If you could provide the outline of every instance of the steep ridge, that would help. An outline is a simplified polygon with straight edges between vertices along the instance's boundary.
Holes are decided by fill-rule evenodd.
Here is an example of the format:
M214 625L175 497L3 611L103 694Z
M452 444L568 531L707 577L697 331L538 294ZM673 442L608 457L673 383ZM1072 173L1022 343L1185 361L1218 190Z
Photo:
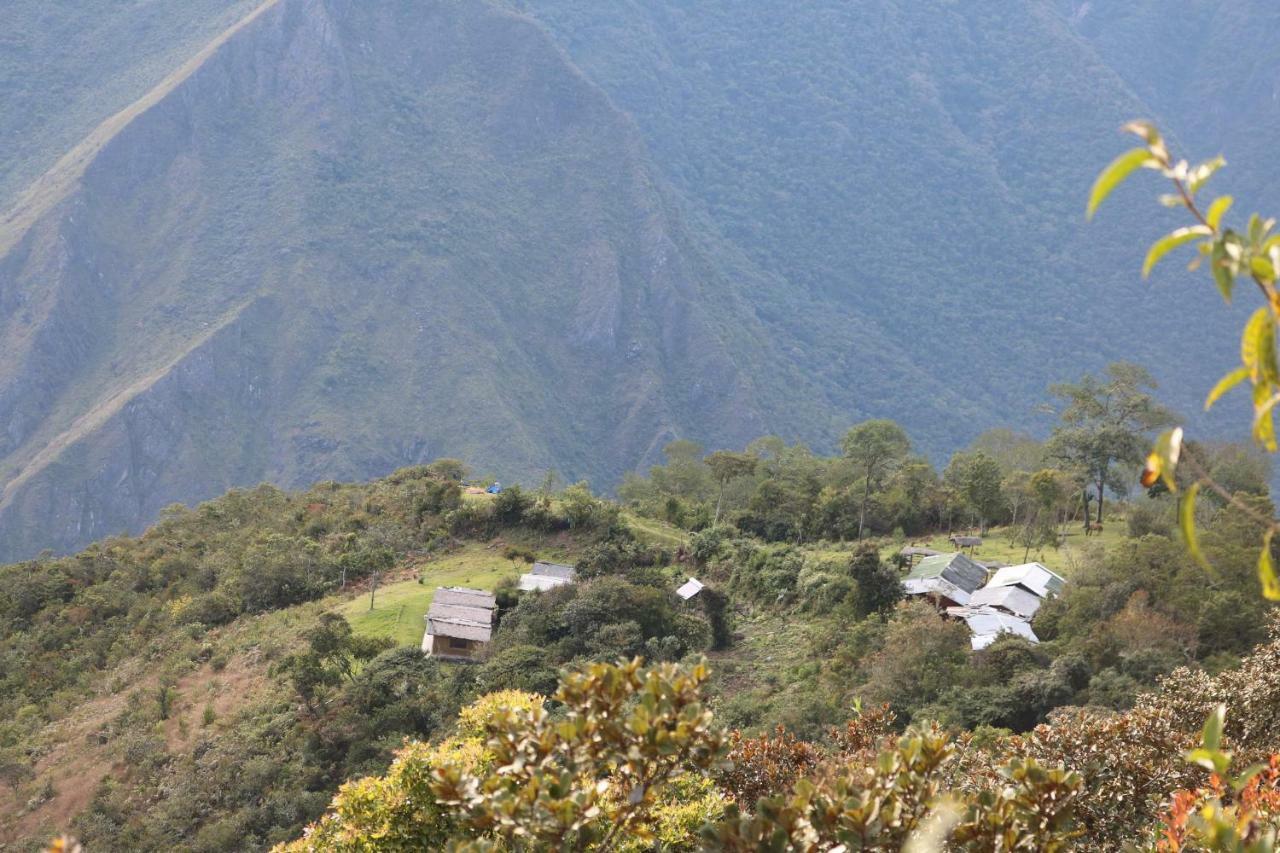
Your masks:
M805 365L831 379L824 385L839 409L872 402L876 413L900 419L934 454L948 452L998 415L1032 429L1048 428L1034 410L1048 385L1122 357L1151 366L1171 403L1196 418L1206 390L1233 361L1233 316L1207 286L1188 292L1174 262L1146 286L1137 278L1142 248L1176 220L1154 207L1155 184L1122 190L1092 226L1083 222L1083 200L1095 173L1126 144L1115 133L1124 120L1151 112L1148 102L1171 81L1167 76L1140 90L1111 64L1141 38L1135 33L1110 34L1106 21L1129 14L1129 6L1150 7L1141 29L1159 15L1178 21L1141 37L1156 40L1183 21L1163 4L1072 4L1115 7L1097 13L1114 50L1098 51L1054 4L1043 0L816 2L798 8L737 0L691 5L673 0L600 4L571 0L521 0L513 4L539 19L580 67L637 120L655 160L678 188L688 208L758 264L810 296L817 307L801 321ZM851 321L903 344L911 370L951 390L962 405L935 407L924 392L881 370L873 343L842 332ZM1223 7L1219 18L1245 17L1214 0L1189 5ZM1198 334L1186 335L1188 319L1194 318Z
M61 550L147 522L168 502L201 500L236 484L364 477L445 453L488 461L500 476L533 478L552 466L568 477L614 478L679 434L739 442L763 430L756 375L800 399L807 383L786 370L721 273L707 264L670 214L632 127L527 20L486 4L429 3L390 8L340 0L280 0L241 25L99 139L67 196L40 215L0 260L0 433L5 453L0 559L25 556L44 546Z

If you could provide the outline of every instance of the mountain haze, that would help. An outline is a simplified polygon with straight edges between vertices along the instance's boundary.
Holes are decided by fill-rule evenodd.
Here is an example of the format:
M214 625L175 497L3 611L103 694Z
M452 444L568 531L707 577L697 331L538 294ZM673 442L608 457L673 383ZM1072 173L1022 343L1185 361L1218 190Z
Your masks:
M612 477L680 432L745 439L762 427L760 400L741 366L778 363L721 278L706 268L668 212L632 127L528 22L483 3L383 6L282 0L226 39L206 60L101 145L63 196L37 200L42 209L0 262L0 304L5 305L0 401L8 476L0 516L5 557L74 543L142 524L173 499L201 499L235 484L267 478L290 483L357 476L448 453L503 463L502 473L532 478L553 465L570 476Z
M1040 430L1043 386L1122 357L1151 365L1174 406L1193 413L1210 382L1233 362L1232 316L1206 287L1189 294L1175 268L1140 286L1137 246L1174 222L1152 222L1147 190L1127 188L1092 227L1081 222L1082 196L1097 167L1121 148L1114 129L1129 116L1154 113L1194 145L1218 141L1173 92L1179 75L1142 76L1156 3L1123 12L1050 1L817 3L794 9L742 0L600 4L565 0L394 3L312 0L90 3L19 4L1 65L0 214L0 559L18 558L146 525L167 503L200 501L235 485L364 478L440 455L464 456L503 480L538 480L547 469L607 487L681 436L724 447L769 431L828 447L851 421L896 417L937 457L998 422ZM53 43L79 46L44 64ZM1261 176L1241 161L1231 180Z

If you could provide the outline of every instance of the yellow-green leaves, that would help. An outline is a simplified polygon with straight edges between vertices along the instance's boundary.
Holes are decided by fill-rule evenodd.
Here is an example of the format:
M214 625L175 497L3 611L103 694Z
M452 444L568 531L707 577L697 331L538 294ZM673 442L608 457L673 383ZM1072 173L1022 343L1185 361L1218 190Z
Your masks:
M1257 565L1257 569L1263 595L1267 600L1280 601L1280 583L1271 553L1271 543L1275 529L1270 527L1265 534Z
M1241 340L1241 355L1242 365L1253 385L1254 418L1252 431L1255 441L1272 453L1277 449L1274 422L1274 408L1280 400L1280 368L1277 364L1275 318L1270 307L1257 309L1246 324Z
M1233 203L1233 197L1228 195L1215 199L1211 204L1206 215L1206 220L1210 228L1214 229L1215 231L1219 228L1222 218L1230 208Z
M1231 753L1222 750L1222 737L1225 720L1226 708L1225 704L1219 704L1208 717L1203 728L1201 746L1186 755L1188 761L1221 776L1225 774L1230 767Z
M1200 484L1196 483L1189 487L1181 499L1178 512L1179 520L1179 529L1184 543L1193 559L1205 569L1211 568L1200 550L1195 524L1195 515L1196 501Z
M1115 188L1137 169L1149 164L1158 163L1148 148L1138 147L1129 150L1112 161L1098 176L1091 189L1085 217L1090 220L1099 206Z
M1275 351L1275 320L1269 308L1259 308L1251 316L1245 327L1241 340L1241 357L1243 365L1249 372L1251 380L1256 384L1265 380L1274 380L1277 375Z
M1224 375L1216 384L1207 396L1204 407L1207 412L1224 394L1249 377L1250 373L1248 368L1240 367Z
M1178 427L1161 434L1147 458L1146 465L1141 476L1142 487L1149 488L1158 480L1162 480L1171 492L1177 492L1177 487L1174 476L1180 455L1183 437L1183 429Z
M1194 225L1177 229L1154 243L1150 248L1143 265L1142 274L1144 278L1148 277L1156 264L1171 250L1202 237L1212 236L1213 232L1207 225Z

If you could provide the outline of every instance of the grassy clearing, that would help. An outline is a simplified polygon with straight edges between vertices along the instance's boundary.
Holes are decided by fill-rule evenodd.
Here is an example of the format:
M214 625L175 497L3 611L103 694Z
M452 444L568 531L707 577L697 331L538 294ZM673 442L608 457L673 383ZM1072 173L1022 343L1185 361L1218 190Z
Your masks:
M625 522L640 540L647 544L670 548L676 548L688 543L688 533L674 526L660 520L642 517L629 512L623 512L622 517Z
M470 545L458 551L417 565L424 581L406 580L386 585L377 590L371 610L368 592L357 596L339 606L336 610L349 621L357 634L369 636L389 636L401 645L419 645L422 640L425 616L437 586L463 586L492 590L502 578L518 575L518 570L511 561L502 557L500 548L490 545Z
M1086 537L1077 525L1069 529L1061 546L1026 549L1012 540L1016 532L1008 528L992 528L983 539L983 544L972 552L975 559L986 561L999 561L1014 564L1030 561L1037 561L1068 577L1074 568L1082 563L1087 554L1107 550L1123 541L1127 532L1124 519L1108 520L1102 532ZM916 538L907 543L941 551L956 551L944 533L926 537ZM901 549L902 545L894 543L884 547L885 558Z

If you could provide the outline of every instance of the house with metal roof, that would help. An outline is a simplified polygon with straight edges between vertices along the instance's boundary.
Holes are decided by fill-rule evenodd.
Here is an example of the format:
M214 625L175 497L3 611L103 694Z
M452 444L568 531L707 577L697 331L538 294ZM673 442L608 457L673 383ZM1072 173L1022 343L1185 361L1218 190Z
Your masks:
M991 579L988 585L994 587L1020 587L1042 599L1060 594L1065 586L1065 579L1042 564L1035 562L1000 568Z
M687 601L697 595L704 589L704 585L695 578L690 577L686 583L682 585L676 590L676 594L682 599Z
M497 609L495 597L491 592L461 587L443 587L436 590L426 617L426 629L422 645L423 652L430 656L448 660L470 661L479 659L491 637Z
M964 620L971 631L971 647L975 650L981 650L992 644L1002 634L1012 634L1023 638L1034 644L1039 642L1028 621L1013 615L988 607L971 607L951 607L947 609L948 615Z
M969 607L990 607L1006 611L1025 620L1031 620L1042 604L1043 599L1020 586L994 586L989 584L972 594L968 603Z
M904 592L908 595L922 595L930 597L941 607L968 604L973 593L985 584L988 572L972 559L961 553L927 556L909 572L903 583Z
M553 563L545 561L536 561L530 571L520 576L518 588L525 591L540 590L546 590L574 582L576 575L576 570L574 566Z

